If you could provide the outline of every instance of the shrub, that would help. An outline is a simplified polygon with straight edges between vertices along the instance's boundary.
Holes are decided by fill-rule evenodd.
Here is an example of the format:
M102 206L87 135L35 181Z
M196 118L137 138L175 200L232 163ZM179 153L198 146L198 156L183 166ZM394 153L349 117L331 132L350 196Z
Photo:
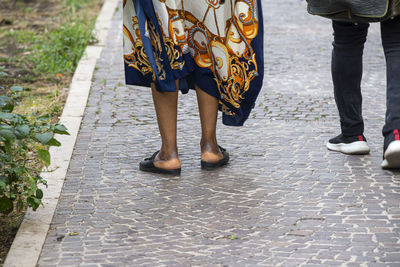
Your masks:
M28 115L15 114L13 111L18 99L18 92L22 92L22 87L11 87L12 94L9 96L0 95L0 213L7 214L15 210L20 211L30 206L35 211L42 203L43 191L37 187L41 184L46 185L46 181L40 176L42 165L37 162L41 162L46 166L50 166L50 154L47 147L62 145L54 138L54 134L68 134L66 127L59 123L54 124L50 123L51 116L34 114Z

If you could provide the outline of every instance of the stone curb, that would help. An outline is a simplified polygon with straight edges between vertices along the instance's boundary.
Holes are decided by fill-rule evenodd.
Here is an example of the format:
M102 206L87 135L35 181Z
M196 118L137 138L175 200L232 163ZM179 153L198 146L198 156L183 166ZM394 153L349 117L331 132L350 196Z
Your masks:
M69 165L86 106L92 83L92 78L95 68L96 62L102 52L115 10L120 2L119 0L106 0L97 19L94 30L98 43L87 47L83 56L78 65L73 77L68 96L60 121L67 127L70 134L69 136L61 135L55 137L63 144L59 147L51 147L50 151L52 162L49 169L54 171L41 173L42 177L47 180L48 184L43 201L44 207L41 207L35 212L28 210L14 240L3 267L27 267L36 266L52 220L62 189Z

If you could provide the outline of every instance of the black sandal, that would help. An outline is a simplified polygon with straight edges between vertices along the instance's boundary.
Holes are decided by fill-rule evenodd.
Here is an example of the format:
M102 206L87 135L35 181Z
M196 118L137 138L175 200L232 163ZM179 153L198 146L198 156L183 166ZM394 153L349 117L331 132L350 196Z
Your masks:
M159 152L160 151L156 151L150 158L147 158L140 162L139 166L140 170L147 172L157 173L161 174L178 175L181 173L181 168L169 170L156 167L154 164L154 160L157 155Z
M217 168L221 167L225 165L229 162L230 156L229 158L229 154L225 149L220 146L218 146L220 150L223 154L223 158L220 160L216 162L211 162L201 161L201 169L206 170L213 170Z

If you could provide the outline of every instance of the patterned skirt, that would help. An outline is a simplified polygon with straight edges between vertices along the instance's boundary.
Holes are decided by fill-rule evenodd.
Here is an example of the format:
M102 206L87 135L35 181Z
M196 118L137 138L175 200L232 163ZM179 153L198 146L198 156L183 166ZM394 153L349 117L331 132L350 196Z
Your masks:
M219 99L220 109L223 113L223 124L241 127L248 117L262 86L264 71L263 46L263 22L261 4L261 0L123 0L124 57L126 84L150 87L150 83L155 83L158 91L163 92L173 92L177 91L175 81L179 79L179 88L184 94L196 85L202 90Z

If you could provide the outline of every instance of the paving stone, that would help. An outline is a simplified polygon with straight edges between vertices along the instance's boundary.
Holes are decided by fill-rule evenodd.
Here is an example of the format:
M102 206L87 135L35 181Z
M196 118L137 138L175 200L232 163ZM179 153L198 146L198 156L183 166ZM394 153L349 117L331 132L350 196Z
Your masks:
M225 168L207 173L200 169L200 128L195 94L181 95L179 102L178 141L182 163L182 175L178 178L139 172L137 163L158 149L160 141L150 89L124 85L122 50L121 7L115 14L107 43L98 62L87 107L65 183L38 265L43 266L299 266L400 266L400 177L398 173L380 170L383 139L381 135L385 110L385 64L380 41L379 24L372 25L365 50L363 92L366 133L372 154L363 156L348 156L327 151L325 147L327 140L339 133L339 120L334 102L330 70L332 31L329 20L308 15L305 10L305 1L263 1L265 30L265 76L264 85L254 109L244 128L231 128L218 124L218 141L231 152L231 163ZM78 232L78 236L68 236L72 232Z

